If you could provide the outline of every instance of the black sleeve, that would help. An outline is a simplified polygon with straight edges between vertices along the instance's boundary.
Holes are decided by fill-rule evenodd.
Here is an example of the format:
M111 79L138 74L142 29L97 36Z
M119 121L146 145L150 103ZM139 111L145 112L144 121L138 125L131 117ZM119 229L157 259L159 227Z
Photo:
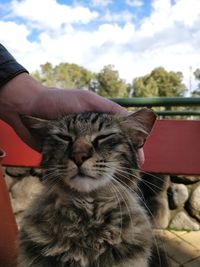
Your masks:
M28 73L29 72L14 59L14 58L7 50L4 46L0 44L0 88L10 80L19 74L24 72Z

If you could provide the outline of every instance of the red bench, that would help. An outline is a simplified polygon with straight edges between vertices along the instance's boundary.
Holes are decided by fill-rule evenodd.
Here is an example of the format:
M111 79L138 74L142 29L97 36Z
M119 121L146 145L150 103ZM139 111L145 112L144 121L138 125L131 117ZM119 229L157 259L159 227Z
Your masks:
M200 121L178 120L158 120L153 130L151 135L147 141L144 148L146 158L145 163L142 167L144 171L153 173L199 175L200 173ZM17 229L8 196L5 183L0 174L0 210L1 214L0 223L0 266L4 267L8 267L12 266L13 259L16 253L16 246L15 242L17 233ZM35 167L39 166L41 155L30 148L20 140L12 129L12 128L0 120L0 147L7 153L1 164L13 166L24 166Z

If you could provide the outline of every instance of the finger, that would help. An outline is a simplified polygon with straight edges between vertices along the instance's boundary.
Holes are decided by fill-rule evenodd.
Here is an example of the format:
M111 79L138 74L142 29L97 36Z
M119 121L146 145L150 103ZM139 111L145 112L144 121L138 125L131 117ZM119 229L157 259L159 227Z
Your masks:
M87 91L83 94L82 98L84 98L82 102L84 103L85 101L85 105L90 109L89 111L105 112L114 113L126 113L127 115L127 110L118 104L106 98L100 96L92 92L87 92Z
M50 89L52 90L47 90L42 93L36 100L29 114L30 115L46 119L56 119L62 116L66 115L70 113L91 112L101 112L118 113L122 113L127 114L127 110L110 100L102 97L90 91L76 90Z
M139 162L139 166L142 166L144 163L145 159L144 152L143 148L142 148L138 150L138 156Z
M1 109L0 112L0 118L11 126L19 137L28 145L39 152L40 148L39 142L36 138L32 136L28 130L23 124L18 114L15 110L14 108L7 104L0 102Z

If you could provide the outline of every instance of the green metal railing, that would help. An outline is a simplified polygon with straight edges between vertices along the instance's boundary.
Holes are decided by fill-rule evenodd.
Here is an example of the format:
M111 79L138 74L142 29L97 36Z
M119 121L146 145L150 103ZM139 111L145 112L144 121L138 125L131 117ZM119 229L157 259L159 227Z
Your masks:
M158 107L167 107L167 109L163 111L156 111L157 114L161 116L200 116L200 97L149 97L137 97L133 98L112 98L113 101L125 107L151 107L149 108ZM180 110L174 111L175 110L170 110L171 107L184 107L184 110ZM192 110L188 110L188 107L199 107L199 109Z

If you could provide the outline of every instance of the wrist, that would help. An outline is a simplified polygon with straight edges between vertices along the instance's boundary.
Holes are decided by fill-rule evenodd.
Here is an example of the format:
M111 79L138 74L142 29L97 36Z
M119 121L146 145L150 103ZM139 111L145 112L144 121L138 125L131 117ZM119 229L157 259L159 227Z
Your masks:
M14 108L18 113L23 114L29 114L29 112L35 100L42 91L46 90L45 87L40 84L29 75L29 74L25 73L21 73L12 79L3 86L2 87L0 91L0 99L6 104Z

